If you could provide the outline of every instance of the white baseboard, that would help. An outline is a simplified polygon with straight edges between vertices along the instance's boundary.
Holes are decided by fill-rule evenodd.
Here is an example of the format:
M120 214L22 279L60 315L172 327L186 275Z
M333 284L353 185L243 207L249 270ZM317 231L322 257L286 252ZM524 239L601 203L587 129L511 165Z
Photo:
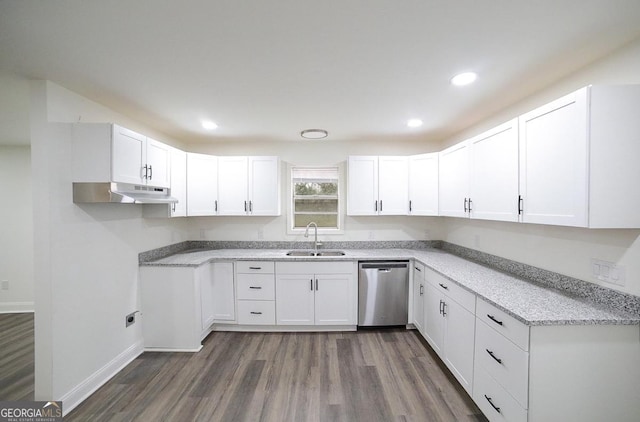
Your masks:
M0 313L34 313L34 302L0 302Z
M169 352L176 353L178 352L183 353L181 352L190 353L196 353L200 351L203 347L202 345L198 348L192 349L170 348L149 347L145 347L144 350L146 352Z
M61 397L59 400L63 401L63 416L65 416L103 385L130 363L137 357L143 353L143 342L139 341L134 344L125 350L73 389Z
M331 326L327 325L319 326L314 326L296 325L292 326L286 325L222 325L214 324L213 331L242 332L338 332L357 331L357 325L347 325Z

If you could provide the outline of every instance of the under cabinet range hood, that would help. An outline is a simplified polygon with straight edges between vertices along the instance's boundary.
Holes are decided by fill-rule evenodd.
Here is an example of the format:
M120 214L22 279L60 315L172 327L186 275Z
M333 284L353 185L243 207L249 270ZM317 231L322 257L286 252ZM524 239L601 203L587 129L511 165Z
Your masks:
M176 203L179 201L170 195L170 189L147 186L108 182L92 183L87 183L73 182L73 203L119 203L142 204L171 204Z

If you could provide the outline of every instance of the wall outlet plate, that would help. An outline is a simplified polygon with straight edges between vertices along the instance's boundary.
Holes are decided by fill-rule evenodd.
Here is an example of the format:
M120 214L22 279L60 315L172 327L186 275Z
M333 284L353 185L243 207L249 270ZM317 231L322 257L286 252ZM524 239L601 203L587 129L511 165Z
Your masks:
M137 311L126 315L125 320L125 328L130 326L134 324L136 321L136 315Z
M625 267L616 264L612 262L597 259L593 258L591 261L592 275L597 280L621 286L625 286L625 282L626 276L625 271Z

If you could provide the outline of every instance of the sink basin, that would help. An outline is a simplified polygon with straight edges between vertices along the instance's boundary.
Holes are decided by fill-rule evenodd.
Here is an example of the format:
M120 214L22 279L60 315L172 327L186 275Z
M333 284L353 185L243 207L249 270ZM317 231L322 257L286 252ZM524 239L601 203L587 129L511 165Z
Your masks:
M293 250L286 253L287 256L310 257L315 255L314 251L298 250Z
M345 254L344 252L340 251L319 251L316 256L328 256L332 257L337 256L344 256Z
M316 256L320 257L324 256L325 257L330 257L343 256L346 254L341 251L320 251L316 253L314 251L304 250L293 250L286 253L287 256L302 257L312 257Z

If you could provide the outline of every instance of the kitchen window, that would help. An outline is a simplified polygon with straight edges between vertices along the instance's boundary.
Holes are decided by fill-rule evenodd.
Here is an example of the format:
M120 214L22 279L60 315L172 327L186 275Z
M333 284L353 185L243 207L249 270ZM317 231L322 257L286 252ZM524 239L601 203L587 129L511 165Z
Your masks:
M340 230L339 169L336 167L318 168L294 167L291 170L291 201L290 228L294 230L303 229L311 222L315 222L320 230Z

